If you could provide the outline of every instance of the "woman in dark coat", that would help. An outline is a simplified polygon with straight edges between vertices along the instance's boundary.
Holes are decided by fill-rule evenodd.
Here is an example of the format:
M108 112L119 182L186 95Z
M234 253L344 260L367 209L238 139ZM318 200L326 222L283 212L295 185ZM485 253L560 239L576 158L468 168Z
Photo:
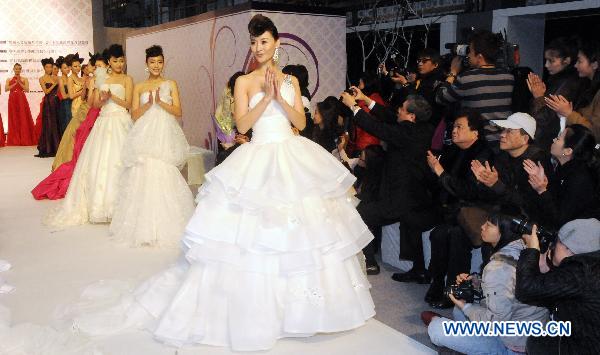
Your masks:
M573 42L565 37L560 37L550 42L546 47L544 52L545 62L545 67L549 75L543 84L540 79L536 74L530 73L527 81L530 90L534 98L531 105L530 113L536 120L537 126L535 138L536 144L541 148L545 150L549 149L554 139L558 134L560 130L560 119L556 112L546 106L544 97L550 95L561 95L570 101L574 101L578 96L583 86L583 82L579 77L574 65L577 60L577 49Z

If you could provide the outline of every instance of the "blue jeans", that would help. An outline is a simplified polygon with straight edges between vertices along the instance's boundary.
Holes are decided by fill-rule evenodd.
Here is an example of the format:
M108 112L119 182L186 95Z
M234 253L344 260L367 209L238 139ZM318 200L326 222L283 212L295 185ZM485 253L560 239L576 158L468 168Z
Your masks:
M431 342L436 345L445 347L464 354L492 354L513 355L520 354L509 349L505 346L499 337L477 336L444 336L443 321L449 321L449 319L442 317L435 317L428 326L428 332ZM453 317L455 321L469 321L464 314L458 307L454 307L453 312Z

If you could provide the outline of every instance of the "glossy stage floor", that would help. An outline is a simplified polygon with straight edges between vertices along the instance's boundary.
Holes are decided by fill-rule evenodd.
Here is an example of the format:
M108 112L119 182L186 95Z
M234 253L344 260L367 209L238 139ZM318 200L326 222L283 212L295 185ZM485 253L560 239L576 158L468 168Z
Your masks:
M61 230L55 230L42 225L42 218L58 201L35 201L29 191L48 174L53 159L41 159L32 157L36 151L33 147L0 147L0 258L9 261L13 268L0 274L15 290L7 294L0 294L0 354L28 354L29 339L22 339L24 334L33 329L58 343L62 336L52 331L53 314L58 306L76 301L84 287L99 280L124 279L134 284L161 270L174 261L178 254L177 250L131 249L116 246L108 240L108 225L87 225ZM333 334L323 334L308 338L280 340L271 351L263 353L276 354L421 354L436 353L431 349L373 318L364 326L353 331ZM228 349L204 346L177 349L155 342L148 333L141 331L95 341L96 352L84 352L96 354L226 354L231 353ZM59 344L45 348L41 353L66 355Z

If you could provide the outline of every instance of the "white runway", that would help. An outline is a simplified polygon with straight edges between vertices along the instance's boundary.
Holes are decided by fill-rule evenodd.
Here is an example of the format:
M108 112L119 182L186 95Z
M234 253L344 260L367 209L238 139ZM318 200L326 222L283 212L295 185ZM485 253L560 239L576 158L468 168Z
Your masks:
M0 274L15 290L8 294L0 294L0 303L10 311L12 327L27 323L49 326L56 306L76 301L84 287L99 280L126 280L136 283L164 268L178 256L178 250L129 249L115 246L108 238L108 225L88 225L61 230L53 230L41 224L42 217L57 201L35 201L29 191L48 174L53 160L32 157L36 152L35 147L0 147L0 258L12 263L12 269ZM353 331L329 335L320 335L309 338L280 340L268 354L435 354L433 350L374 319L363 327ZM154 342L148 333L138 332L98 341L99 354L180 354L231 354L228 349L205 346L176 349ZM0 307L0 336L2 333L2 320L7 317ZM15 349L7 354L26 354ZM4 353L0 343L0 355Z

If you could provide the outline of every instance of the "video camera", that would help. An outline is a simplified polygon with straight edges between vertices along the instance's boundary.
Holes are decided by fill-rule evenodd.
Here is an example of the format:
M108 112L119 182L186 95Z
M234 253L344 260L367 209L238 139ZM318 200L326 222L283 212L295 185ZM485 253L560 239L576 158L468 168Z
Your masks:
M496 35L500 41L500 54L497 59L496 66L502 68L512 69L518 66L520 61L519 48L518 44L509 43L506 39L506 30L504 34L498 32ZM451 52L448 54L442 55L441 59L443 64L449 66L453 57L458 56L463 57L463 69L469 66L468 57L467 59L470 49L470 45L465 43L447 43L443 46ZM475 31L475 28L471 28L470 32Z
M538 225L537 229L537 233L539 240L540 252L543 254L556 242L558 235L556 231L549 230L539 225ZM513 232L519 235L528 234L532 234L532 228L535 223L525 218L512 218L511 223L511 228Z

